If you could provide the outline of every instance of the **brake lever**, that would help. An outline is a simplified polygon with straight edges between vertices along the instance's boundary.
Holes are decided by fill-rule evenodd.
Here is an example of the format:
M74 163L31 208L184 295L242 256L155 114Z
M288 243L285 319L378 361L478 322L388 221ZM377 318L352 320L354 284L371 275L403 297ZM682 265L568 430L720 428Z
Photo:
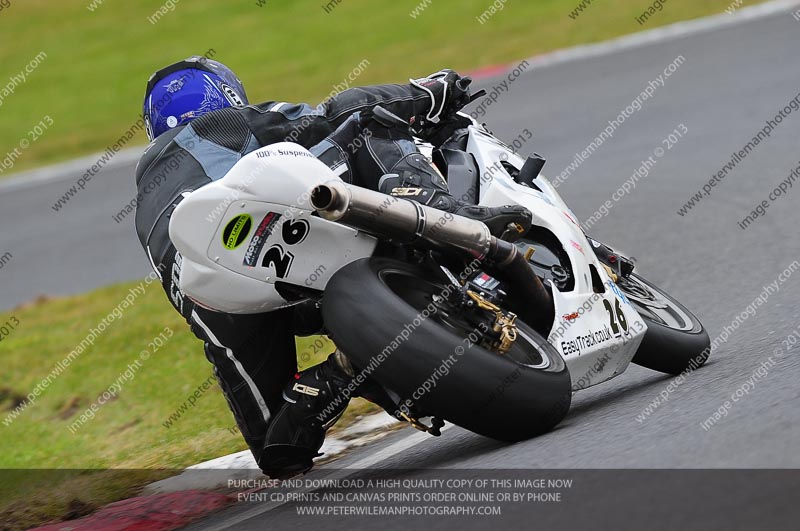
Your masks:
M467 104L473 103L475 101L487 95L487 91L485 89L481 89L475 92L476 93L471 94L469 100Z

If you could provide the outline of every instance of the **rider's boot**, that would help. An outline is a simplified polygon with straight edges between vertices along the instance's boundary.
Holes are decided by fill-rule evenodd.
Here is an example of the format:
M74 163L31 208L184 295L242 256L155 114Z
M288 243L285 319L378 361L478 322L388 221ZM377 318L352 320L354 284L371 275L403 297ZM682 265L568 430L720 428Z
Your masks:
M340 417L346 408L354 391L352 367L338 350L324 362L294 375L283 392L285 402L271 422L266 435L266 442L258 463L260 468L271 478L282 479L306 472L312 468L314 458L318 456L327 431Z
M526 207L519 205L510 205L499 207L490 207L475 205L464 205L455 210L455 214L480 221L487 225L492 235L512 242L528 232L532 225L532 213Z
M532 226L532 213L523 205L509 205L498 207L489 207L469 204L457 199L450 194L444 179L433 164L422 153L417 152L406 155L391 168L391 173L384 175L379 182L378 190L383 193L411 198L427 206L483 222L494 236L510 240L516 239L527 232Z

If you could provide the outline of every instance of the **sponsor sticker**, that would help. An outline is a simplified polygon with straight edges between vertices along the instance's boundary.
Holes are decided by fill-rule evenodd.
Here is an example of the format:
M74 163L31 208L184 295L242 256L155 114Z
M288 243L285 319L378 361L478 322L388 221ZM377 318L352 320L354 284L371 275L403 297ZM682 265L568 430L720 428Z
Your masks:
M605 283L615 295L623 302L628 305L632 305L627 297L613 281L610 280Z
M163 87L171 94L176 93L181 90L184 85L184 81L181 77L172 81L168 84Z
M230 250L234 250L242 244L249 234L252 227L252 217L248 214L239 214L228 222L223 232L222 238L224 247Z
M487 290L492 290L500 284L500 282L492 277L485 273L483 273L477 277L473 281L473 283L478 286Z
M265 149L267 150L256 151L256 158L268 158L274 156L292 156L299 157L316 158L314 155L307 151L291 149Z
M253 268L256 264L266 241L268 239L281 216L280 214L273 212L268 212L257 227L245 253L243 264Z
M220 83L221 90L224 95L232 105L237 106L241 106L245 105L243 101L238 94L235 89L224 83Z
M567 321L573 321L577 319L580 315L578 311L572 313L563 315L562 318Z
M595 331L591 331L587 334L579 336L572 340L561 341L561 346L564 356L576 353L580 356L583 350L608 341L612 339L611 330L607 327L605 327L601 330Z

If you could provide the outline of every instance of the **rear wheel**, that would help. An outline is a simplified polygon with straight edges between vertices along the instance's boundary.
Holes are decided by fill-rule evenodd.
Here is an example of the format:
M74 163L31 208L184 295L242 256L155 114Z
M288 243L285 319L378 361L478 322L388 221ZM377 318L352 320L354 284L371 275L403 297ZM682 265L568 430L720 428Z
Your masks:
M480 434L502 440L513 441L525 439L548 430L560 422L568 411L571 400L571 384L568 369L558 352L540 335L524 323L517 321L517 338L506 354L500 355L476 343L476 330L465 316L440 304L448 292L448 285L435 279L424 269L390 259L370 258L354 262L336 273L326 288L323 304L323 315L332 339L361 371L429 415L437 416Z
M648 330L632 362L650 369L670 374L679 374L686 370L692 370L701 366L707 361L710 350L709 336L700 321L686 308L659 288L641 277L633 273L626 277L620 277L617 282L618 287L629 299L647 324Z

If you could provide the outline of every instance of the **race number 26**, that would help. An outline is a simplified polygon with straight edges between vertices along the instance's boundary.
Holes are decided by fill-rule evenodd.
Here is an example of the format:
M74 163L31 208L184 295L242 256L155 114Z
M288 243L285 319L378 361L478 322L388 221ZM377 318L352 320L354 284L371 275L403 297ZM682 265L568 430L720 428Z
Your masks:
M280 244L276 243L269 248L264 255L261 263L262 267L274 267L278 278L284 278L288 275L294 259L294 255ZM285 245L289 246L296 245L303 242L309 233L309 224L307 220L288 220L282 224L281 236Z
M621 307L619 299L616 300L616 308L612 307L611 303L606 299L604 299L603 303L609 315L610 325L615 335L620 335L620 328L625 333L628 329L628 325L623 311Z

